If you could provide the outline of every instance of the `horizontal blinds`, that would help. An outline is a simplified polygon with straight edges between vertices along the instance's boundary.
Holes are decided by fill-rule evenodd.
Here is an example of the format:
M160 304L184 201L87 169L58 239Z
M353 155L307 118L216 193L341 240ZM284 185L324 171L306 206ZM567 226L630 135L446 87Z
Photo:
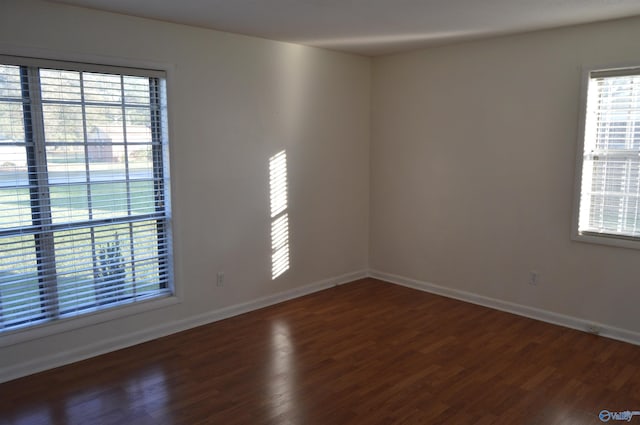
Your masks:
M616 74L610 72L592 75L589 86L584 149L582 189L579 230L584 233L595 233L626 237L640 237L640 76L637 68L634 73L625 72Z
M154 77L46 68L37 68L14 65L0 65L0 329L11 329L170 294L170 270L169 217L165 203L167 186L164 172L162 111L158 79Z
M54 312L60 317L70 316L170 293L168 280L169 272L167 262L159 262L158 258L167 258L170 249L167 238L157 232L158 221L149 221L115 226L91 227L70 231L54 232L53 239L55 262L47 261L36 248L35 238L31 236L0 238L0 265L0 285L2 289L2 314L5 329L32 324L51 319ZM49 294L43 283L55 275L56 291Z

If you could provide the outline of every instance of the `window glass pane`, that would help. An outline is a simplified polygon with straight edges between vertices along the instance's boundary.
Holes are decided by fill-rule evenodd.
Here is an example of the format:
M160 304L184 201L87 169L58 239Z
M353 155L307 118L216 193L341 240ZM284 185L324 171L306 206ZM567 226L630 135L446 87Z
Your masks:
M4 142L24 142L25 133L24 131L21 81L20 68L16 66L0 65L0 99L0 133L0 144ZM0 165L4 162L5 156L1 154L0 159Z
M35 246L33 236L12 236L0 238L0 317L5 327L11 327L30 324L28 323L43 319L40 299L41 293L37 273L37 264L35 252Z
M627 211L623 225L626 230L631 234L636 235L640 235L640 221L639 217L640 213L640 198L637 194L630 198L626 206Z
M591 183L589 221L590 225L610 233L635 235L639 234L638 224L638 203L640 192L640 160L635 159L596 161L591 165L593 172Z
M85 110L87 122L88 138L88 143L99 143L103 144L116 143L121 144L125 142L123 126L123 116L121 106L113 107L103 107L87 106Z
M83 73L84 93L86 102L107 103L122 103L122 93L121 78L117 75L93 73L87 73Z
M135 104L148 105L150 104L149 87L149 79L142 77L125 76L124 81L125 103L128 104Z
M20 70L19 66L6 65L0 65L0 97L6 98L22 99L21 81Z
M47 143L71 142L81 144L84 142L84 135L82 115L82 106L76 105L44 104L43 109L45 137Z
M71 314L79 310L102 308L110 304L130 301L134 292L134 285L132 281L132 265L131 244L128 230L129 224L113 225L81 230L62 232L56 235L56 252L59 278L58 285L59 302L62 314ZM91 246L93 242L95 247L92 253Z
M152 260L160 255L166 255L167 251L164 240L158 240L158 222L154 221L132 223L133 240L135 249L135 254L138 261L136 265L136 283L139 292L143 294L153 290L161 289L161 273L166 273L166 266L162 266L156 261Z
M22 103L4 101L0 101L0 144L18 142L24 143L25 135L25 131L23 121L23 108ZM0 159L1 160L5 159L3 154Z
M142 278L142 273L152 276L145 272L150 267L155 270L157 278L157 260L153 257L150 262L156 266L143 265L139 267L140 262L145 263L145 248L138 250L138 246L131 242L131 224L118 224L85 229L61 232L56 233L56 258L58 266L57 273L59 277L58 292L61 314L66 315L73 314L81 310L105 308L116 303L131 302L138 293L136 274ZM147 227L145 231L155 230Z
M130 172L130 179L153 179L153 153L151 145L130 145L128 148L128 160Z
M623 121L619 121L617 122L605 122L600 125L597 143L597 148L604 149L626 149L626 144L627 136L626 132L627 128L627 123Z
M620 207L621 200L622 200L620 196L610 195L605 194L599 196L596 203L596 208L594 212L593 219L596 219L600 223L600 227L603 231L607 231L615 234L618 229L617 221L618 219L618 211Z
M14 228L32 225L32 220L29 188L0 187L0 229L5 229ZM3 174L0 171L0 176Z
M32 222L27 165L26 150L25 145L10 145L4 146L0 145L0 229L24 226L30 226Z
M58 145L56 146L48 146L46 150L47 154L48 172L48 179L50 184L75 183L82 183L86 182L86 170L84 146L80 145Z
M101 305L130 300L134 292L132 262L131 243L128 224L101 227L96 229L96 254L97 270L95 282L97 302Z
M85 221L89 219L89 211L87 191L87 186L84 184L67 184L65 185L54 185L50 186L51 212L53 223L63 223L79 221Z
M124 145L90 145L88 148L90 159L89 166L91 182L122 181L126 180L126 165L124 159Z
M91 198L94 219L99 219L119 217L128 215L126 183L121 183L107 182L105 183L97 183L91 185Z
M137 290L137 294L140 296L148 296L159 290L164 289L160 284L161 281L159 271L158 262L151 259L145 259L136 264L136 271L139 276Z
M58 287L58 301L61 314L68 314L84 308L95 306L95 292L93 284L94 275L90 228L67 231L56 232L54 238L56 262L56 271Z
M0 145L0 186L9 184L21 184L21 180L25 179L25 183L26 185L27 171L27 165L26 146L23 144L12 144L10 145Z
M42 99L45 101L49 100L81 101L80 72L46 69L40 69L40 78L42 94Z
M126 122L127 140L131 143L151 143L152 139L150 117L150 108L140 108L126 107Z
M155 212L156 210L154 191L154 182L149 180L130 181L131 205L131 211L132 215L143 214L149 214Z

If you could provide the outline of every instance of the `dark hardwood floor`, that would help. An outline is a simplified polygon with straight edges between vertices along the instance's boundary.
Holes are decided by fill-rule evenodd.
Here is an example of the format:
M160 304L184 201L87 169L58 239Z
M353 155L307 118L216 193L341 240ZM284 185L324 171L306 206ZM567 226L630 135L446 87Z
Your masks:
M640 347L373 280L366 279L78 363L0 385L0 425L9 424L252 424L476 424L599 424L598 413L604 409L611 411L640 410ZM635 416L630 423L640 423L640 417Z

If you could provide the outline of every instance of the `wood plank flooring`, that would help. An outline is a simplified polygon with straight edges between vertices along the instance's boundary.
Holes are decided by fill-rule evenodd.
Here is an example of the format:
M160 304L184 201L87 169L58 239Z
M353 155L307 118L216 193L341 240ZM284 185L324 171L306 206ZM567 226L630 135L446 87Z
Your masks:
M612 411L640 410L640 347L369 279L359 281L116 352L0 385L0 424L34 425L39 424L219 424L322 425L345 424L599 424L598 413L604 409ZM640 423L640 417L634 417L630 423Z

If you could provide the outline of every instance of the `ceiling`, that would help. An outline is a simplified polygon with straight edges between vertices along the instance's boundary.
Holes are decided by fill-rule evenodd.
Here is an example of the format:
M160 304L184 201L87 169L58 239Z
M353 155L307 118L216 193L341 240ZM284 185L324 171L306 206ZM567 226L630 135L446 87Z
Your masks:
M53 0L63 3L219 30L373 56L501 34L505 34L640 15L640 0Z

